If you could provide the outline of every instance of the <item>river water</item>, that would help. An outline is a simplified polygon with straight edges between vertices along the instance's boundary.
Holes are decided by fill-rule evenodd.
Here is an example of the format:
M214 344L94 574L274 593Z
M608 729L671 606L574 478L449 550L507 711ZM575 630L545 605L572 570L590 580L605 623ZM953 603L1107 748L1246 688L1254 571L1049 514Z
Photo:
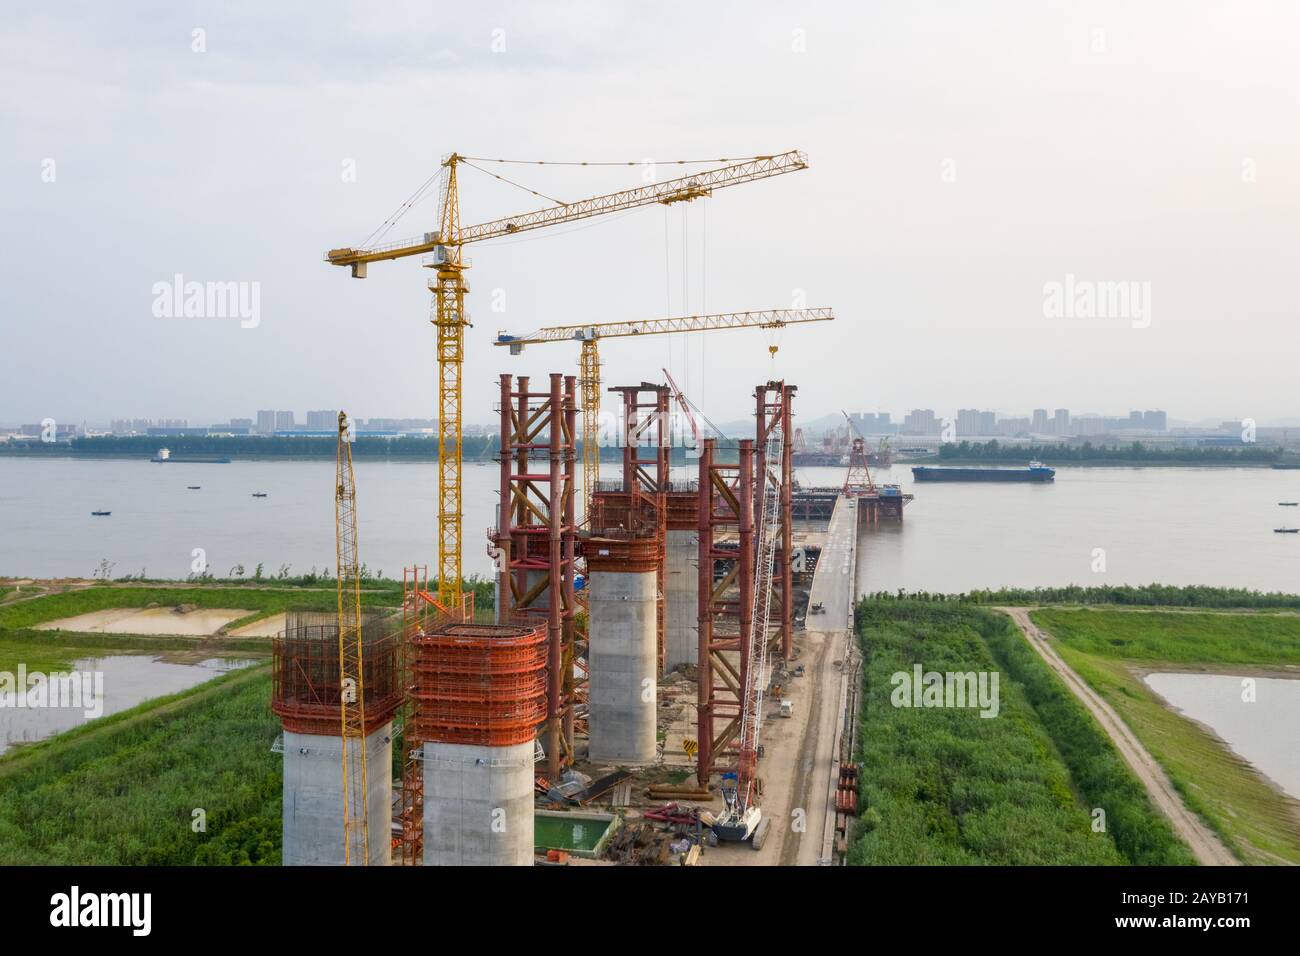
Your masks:
M908 466L877 470L876 480L897 482L916 495L903 524L862 530L858 582L860 591L907 589L956 592L979 587L1164 583L1221 585L1296 592L1300 589L1300 535L1274 534L1273 527L1300 522L1299 509L1278 507L1277 501L1300 499L1300 471L1226 468L1058 468L1054 484L913 484ZM259 561L270 576L286 563L293 574L334 566L333 461L237 461L230 464L154 464L144 460L0 458L0 575L89 576L107 559L115 576L145 572L150 576L184 578L192 569L198 548L216 576L225 576L239 563L250 576ZM405 564L436 564L436 466L432 463L357 462L360 555L371 570L397 577ZM464 573L491 573L484 530L495 521L499 472L492 461L464 465ZM804 468L797 475L804 485L834 485L843 482L843 469ZM111 510L111 517L91 517L96 509ZM675 468L674 478L688 477L686 469Z

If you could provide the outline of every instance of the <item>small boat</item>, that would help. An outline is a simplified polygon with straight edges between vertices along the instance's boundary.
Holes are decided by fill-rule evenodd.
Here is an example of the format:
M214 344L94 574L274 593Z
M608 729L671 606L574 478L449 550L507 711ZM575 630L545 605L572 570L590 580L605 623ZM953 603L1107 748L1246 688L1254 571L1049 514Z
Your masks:
M1300 528L1292 528L1282 527L1280 528L1275 528L1274 531L1276 533L1284 533L1295 534L1300 533Z
M1288 506L1292 507L1300 505L1300 502L1294 501L1282 501L1277 503L1280 506Z
M257 493L252 493L252 497L257 498L264 498L268 497L268 493L262 492L255 492Z
M111 511L105 510L94 510L91 512L92 516L111 516Z
M200 490L202 486L187 486L187 490Z

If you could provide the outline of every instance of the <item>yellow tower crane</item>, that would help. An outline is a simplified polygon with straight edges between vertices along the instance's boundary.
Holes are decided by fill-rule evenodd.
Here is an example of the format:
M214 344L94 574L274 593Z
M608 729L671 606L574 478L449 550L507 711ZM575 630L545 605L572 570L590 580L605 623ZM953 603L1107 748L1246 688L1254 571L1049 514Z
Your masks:
M421 255L425 266L434 270L437 278L428 283L434 299L432 321L436 328L439 369L439 530L438 585L439 604L447 608L458 606L461 588L462 525L462 397L461 376L464 353L464 330L469 324L463 305L468 287L462 274L470 265L462 256L462 247L468 244L654 204L671 204L710 196L713 190L806 169L808 165L805 153L793 151L761 156L671 179L469 226L461 226L457 167L482 162L502 162L452 153L442 163L439 203L439 229L417 238L360 248L346 247L329 250L325 260L332 265L350 267L353 278L365 278L369 263Z
M592 498L599 472L599 438L600 382L598 342L605 338L749 328L781 329L787 325L834 320L831 308L813 309L750 311L687 316L660 319L546 327L523 337L500 332L494 345L510 347L511 354L519 354L526 345L575 341L580 343L579 367L583 393L582 443L585 514L590 515Z
M347 413L340 412L338 418L335 500L336 520L337 598L344 834L344 865L369 865L368 827L369 823L364 696L363 648L356 510L356 494Z

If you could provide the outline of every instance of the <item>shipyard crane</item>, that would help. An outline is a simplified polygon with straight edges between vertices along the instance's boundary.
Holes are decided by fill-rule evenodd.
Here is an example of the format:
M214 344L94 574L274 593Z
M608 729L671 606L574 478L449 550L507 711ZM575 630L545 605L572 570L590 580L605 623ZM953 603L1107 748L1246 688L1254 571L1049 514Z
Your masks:
M461 254L465 245L655 204L667 205L708 197L716 189L807 169L807 156L798 150L737 161L669 180L579 200L469 226L462 226L457 172L462 163L478 170L477 162L519 162L449 154L441 164L437 229L417 238L381 244L334 248L325 255L328 264L350 268L353 278L365 278L370 263L422 255L424 266L435 270L436 278L427 284L433 294L432 321L436 328L439 375L438 395L439 517L438 592L440 606L451 608L459 603L461 584L462 529L462 373L465 328L470 324L465 312L465 296L469 289L463 274L470 264ZM428 186L428 181L395 215L405 213ZM596 386L583 381L584 396L595 393Z
M850 435L854 436L850 447L848 470L842 491L844 495L853 497L874 493L875 487L869 471L865 440L846 411L841 411L848 423Z
M781 329L788 325L834 320L833 310L829 308L734 312L686 316L648 320L620 321L546 327L527 335L498 334L495 346L508 346L512 354L519 354L526 345L577 341L581 345L579 365L583 407L582 431L585 514L591 514L591 501L599 471L599 437L600 383L598 342L607 338L748 328Z
M363 657L355 482L351 451L351 434L346 413L341 411L338 416L335 495L337 572L336 583L337 602L344 832L344 865L369 865L368 828L368 788L366 758Z

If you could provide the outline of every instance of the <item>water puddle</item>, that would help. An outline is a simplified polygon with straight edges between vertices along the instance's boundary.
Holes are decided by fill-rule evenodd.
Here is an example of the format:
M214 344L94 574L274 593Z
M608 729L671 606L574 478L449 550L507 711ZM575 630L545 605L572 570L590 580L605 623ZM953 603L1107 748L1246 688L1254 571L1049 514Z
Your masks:
M1244 701L1243 677L1230 675L1183 673L1152 673L1144 679L1151 689L1188 717L1207 726L1235 752L1293 797L1300 798L1300 679L1254 677L1254 701Z
M191 663L175 663L146 655L115 655L103 657L89 657L75 661L70 669L59 674L29 673L22 669L16 674L0 675L0 755L16 744L37 742L95 719L123 711L150 699L186 690L217 676L256 663L246 659L211 658Z

